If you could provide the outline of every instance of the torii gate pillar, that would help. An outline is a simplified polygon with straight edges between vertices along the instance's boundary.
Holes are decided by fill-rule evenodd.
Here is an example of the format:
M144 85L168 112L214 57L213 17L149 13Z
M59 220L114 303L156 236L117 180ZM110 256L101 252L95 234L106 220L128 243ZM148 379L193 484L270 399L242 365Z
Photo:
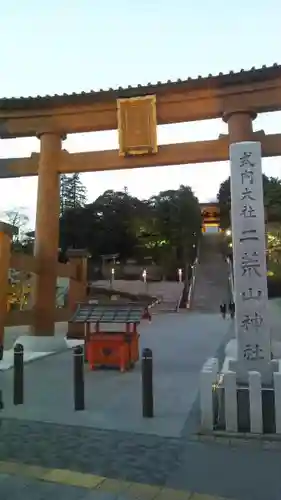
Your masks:
M55 332L56 285L57 277L57 270L59 239L59 216L60 198L59 165L61 154L61 147L62 139L59 135L52 133L43 133L40 137L40 152L38 174L37 208L36 219L35 242L34 254L37 259L39 274L35 276L33 303L34 316L30 334L38 336L53 336Z

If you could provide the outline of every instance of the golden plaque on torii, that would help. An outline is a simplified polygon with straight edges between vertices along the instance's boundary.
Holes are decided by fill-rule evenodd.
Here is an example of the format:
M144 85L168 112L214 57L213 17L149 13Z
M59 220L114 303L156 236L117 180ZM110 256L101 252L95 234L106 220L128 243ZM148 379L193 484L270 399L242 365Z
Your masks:
M156 106L156 95L148 95L148 96L133 98L121 99L117 100L117 112L119 139L119 156L131 156L157 153L157 129Z

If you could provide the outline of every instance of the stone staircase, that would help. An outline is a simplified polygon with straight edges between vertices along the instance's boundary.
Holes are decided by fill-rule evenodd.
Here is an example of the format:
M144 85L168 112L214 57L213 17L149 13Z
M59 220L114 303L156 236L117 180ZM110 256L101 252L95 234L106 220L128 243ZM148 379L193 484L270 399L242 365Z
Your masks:
M179 301L182 293L183 288L183 284L176 282L163 282L158 283L157 288L155 286L155 296L158 297L159 301L158 303L154 305L151 309L152 314L162 313L177 312L178 306Z
M230 298L229 291L228 267L220 251L220 245L221 235L219 234L203 234L196 272L196 278L193 296L191 304L191 309L196 311L209 313L214 312L219 312L219 307L222 302L228 303Z
M162 301L156 304L151 308L151 312L152 314L165 313L172 312L170 313L177 312L178 301L173 300L167 301L169 300Z
M177 308L183 289L183 284L175 281L173 282L164 281L158 282L150 282L145 285L142 281L138 281L114 280L114 289L117 293L119 291L128 292L135 294L145 293L150 296L155 297L160 301L151 308L151 313L154 314L167 312L176 312ZM94 283L95 287L105 287L110 288L109 281L101 280Z

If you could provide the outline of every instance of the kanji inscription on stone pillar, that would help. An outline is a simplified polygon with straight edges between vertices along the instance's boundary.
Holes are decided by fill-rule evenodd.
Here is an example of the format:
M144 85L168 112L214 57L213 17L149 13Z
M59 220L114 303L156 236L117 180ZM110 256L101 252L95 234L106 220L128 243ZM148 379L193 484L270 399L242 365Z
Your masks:
M261 144L257 142L241 142L230 144L231 183L231 215L233 246L234 280L234 287L236 311L235 326L237 340L238 354L236 369L238 378L247 380L249 371L260 371L264 376L264 381L270 377L271 367L271 356L270 333L268 306L267 275L265 237L265 226L263 192L261 160Z

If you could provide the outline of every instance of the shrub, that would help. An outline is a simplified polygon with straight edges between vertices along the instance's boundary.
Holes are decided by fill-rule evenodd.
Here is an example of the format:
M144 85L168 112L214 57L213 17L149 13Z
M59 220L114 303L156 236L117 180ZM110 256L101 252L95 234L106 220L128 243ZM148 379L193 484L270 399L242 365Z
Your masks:
M274 298L281 297L281 277L271 276L269 276L267 280L268 286L268 297L270 298Z

